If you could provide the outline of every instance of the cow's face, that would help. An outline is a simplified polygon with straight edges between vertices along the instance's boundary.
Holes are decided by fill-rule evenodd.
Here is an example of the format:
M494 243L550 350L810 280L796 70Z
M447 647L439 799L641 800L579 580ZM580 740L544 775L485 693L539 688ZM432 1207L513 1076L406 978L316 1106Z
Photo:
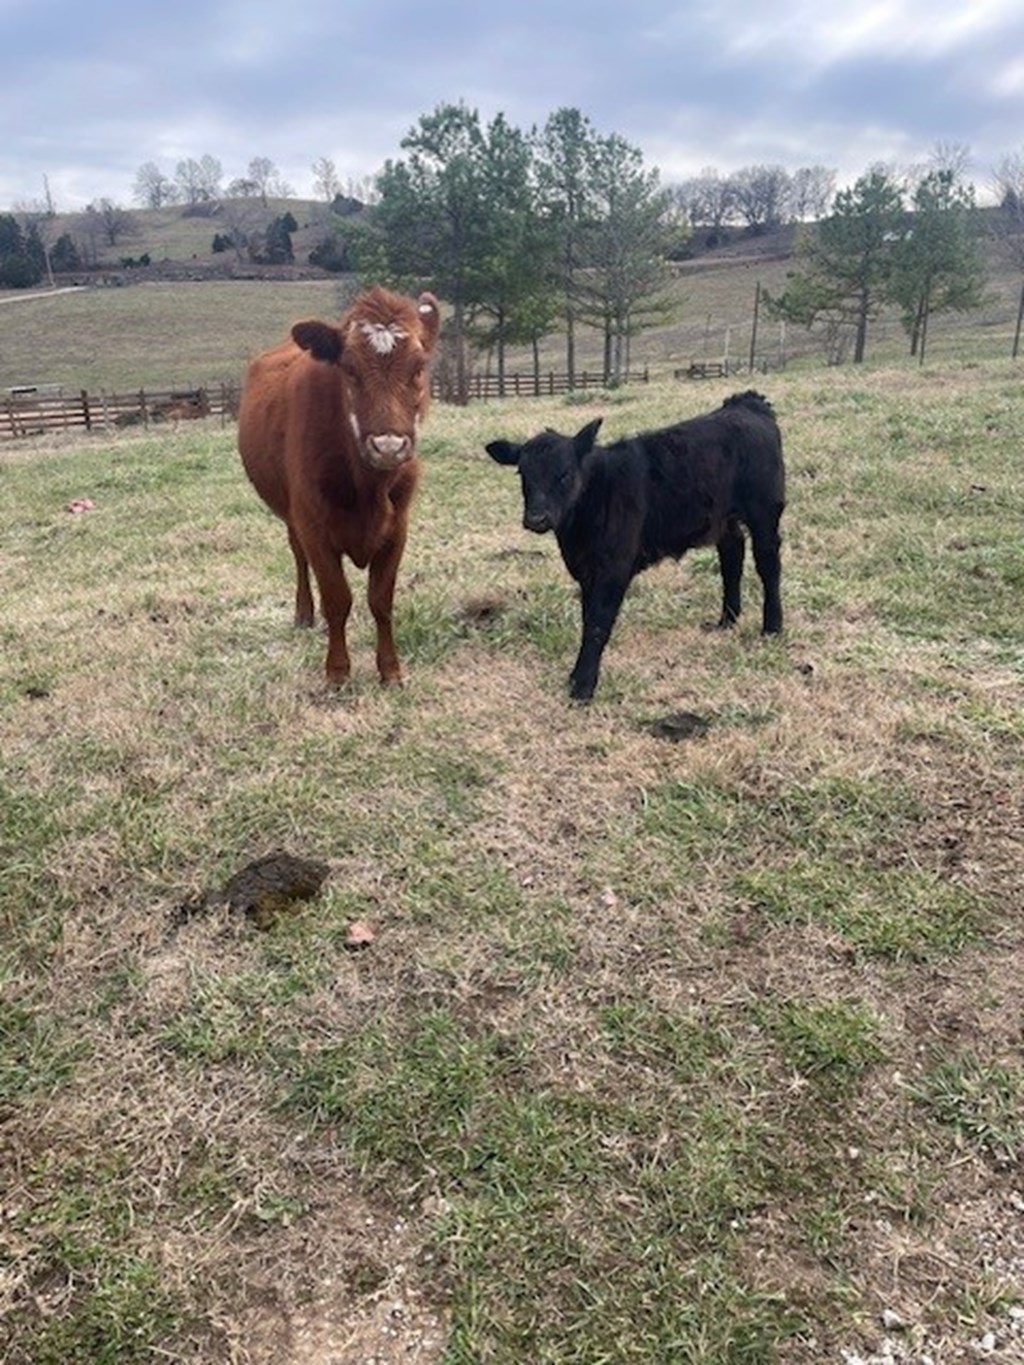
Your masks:
M299 323L291 330L294 341L318 360L337 367L343 394L345 416L363 460L375 470L394 471L414 456L420 427L429 403L428 363L439 336L440 308L434 295L425 293L416 301L377 288L359 298L337 327L318 322Z
M583 428L574 438L548 429L521 445L498 439L485 446L488 454L500 464L517 466L519 470L524 500L523 524L526 529L539 533L557 530L579 495L582 482L581 466L584 458L593 448L602 419L596 419Z

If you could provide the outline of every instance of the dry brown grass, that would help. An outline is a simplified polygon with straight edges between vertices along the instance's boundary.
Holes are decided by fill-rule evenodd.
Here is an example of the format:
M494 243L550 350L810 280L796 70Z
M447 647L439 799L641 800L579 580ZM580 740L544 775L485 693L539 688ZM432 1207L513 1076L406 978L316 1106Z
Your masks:
M883 1310L898 1313L894 1360L972 1361L990 1331L998 1360L1020 1359L1021 1191L1022 743L1020 385L1009 366L780 377L767 386L785 432L792 498L785 520L786 640L761 642L752 581L746 622L729 637L700 629L718 606L710 555L656 568L637 581L622 611L593 706L569 706L563 688L576 644L576 603L553 544L521 531L516 480L481 456L484 440L605 417L607 435L689 414L725 391L661 385L579 405L439 408L430 416L426 478L399 590L399 638L410 680L401 693L377 688L367 612L356 598L353 685L334 695L319 682L323 642L288 629L289 559L282 532L242 483L228 437L215 428L5 456L0 479L0 565L9 588L0 712L4 1051L0 1053L0 1313L11 1361L587 1361L822 1362L881 1349ZM275 845L327 860L332 874L320 899L263 934L221 908L176 926L175 907ZM707 733L673 744L651 733L649 721L685 709L707 720ZM373 946L347 953L343 933L355 917L374 924ZM83 519L61 511L80 492L98 503Z

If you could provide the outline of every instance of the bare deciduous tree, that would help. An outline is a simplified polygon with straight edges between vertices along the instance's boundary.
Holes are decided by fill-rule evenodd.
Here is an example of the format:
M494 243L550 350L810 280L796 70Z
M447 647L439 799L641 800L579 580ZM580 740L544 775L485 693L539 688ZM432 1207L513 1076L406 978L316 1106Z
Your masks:
M150 209L159 209L176 198L176 189L174 183L163 173L155 162L149 161L140 166L137 172L132 196L142 207Z
M791 185L789 174L782 165L754 165L739 170L730 177L735 207L748 228L756 232L777 226L786 220L789 214Z
M836 171L819 164L798 168L793 174L791 182L790 209L792 219L798 222L817 221L827 215L835 191Z
M927 165L928 171L948 176L957 183L966 181L972 160L970 147L967 143L938 141L934 145L929 155Z
M1019 269L1024 270L1024 150L1005 156L998 164L994 171L992 184L998 200L1000 211L997 227L999 239L1006 253Z
M1000 246L1017 270L1024 272L1024 150L1005 156L994 170L993 183L999 202L1000 212L995 229ZM1022 280L1012 351L1014 359L1019 355L1024 324L1024 280Z
M116 204L109 199L103 198L90 205L87 212L92 212L99 224L106 245L113 246L120 240L139 236L138 222L130 211Z
M178 162L176 169L175 179L182 201L190 207L217 199L220 195L223 172L220 161L206 153L201 159L188 158Z
M705 167L698 175L683 183L676 191L677 200L686 207L691 223L695 227L708 227L718 231L730 221L735 207L733 188L730 179L722 176L715 167Z
M263 205L267 206L268 198L286 198L294 196L293 188L284 180L274 162L266 157L255 157L250 162L248 168L248 180L255 184Z
M322 157L312 164L311 169L314 177L313 186L315 194L326 203L330 204L340 191L340 182L334 162L330 158Z

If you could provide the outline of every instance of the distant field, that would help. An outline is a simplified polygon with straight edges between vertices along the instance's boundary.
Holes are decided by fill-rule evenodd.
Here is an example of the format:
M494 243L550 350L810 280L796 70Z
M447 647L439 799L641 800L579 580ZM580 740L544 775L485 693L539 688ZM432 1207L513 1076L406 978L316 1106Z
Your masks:
M487 438L577 427L601 413L610 437L715 405L732 385L661 382L575 401L435 406L423 444L427 468L397 595L397 637L409 679L397 692L376 684L364 575L353 572L353 684L336 693L322 685L324 636L290 627L291 563L284 533L243 480L231 433L212 423L63 444L29 441L0 448L0 1353L6 1365L309 1365L331 1361L429 1365L831 1365L1024 1360L1024 1078L1020 989L1024 974L1024 556L1024 385L1008 360L794 370L766 379L787 443L790 502L784 520L785 637L762 641L754 573L736 632L706 631L719 606L714 554L701 551L638 577L623 607L592 707L570 706L563 691L578 637L578 601L551 539L523 531L517 479L482 454ZM324 862L331 873L317 899L260 926L205 897L249 860L278 848ZM155 334L172 374L191 373L225 352L195 350L197 336L238 328L257 346L279 329L278 290L238 286L180 310L180 367L167 315ZM94 296L46 303L54 361L109 301ZM150 290L112 294L140 351ZM671 743L657 722L695 713L706 729ZM360 952L346 944L358 920L376 935Z
M293 321L304 316L333 316L339 312L337 280L317 282L269 283L242 281L137 285L132 287L100 289L0 303L0 390L12 384L54 382L67 388L116 391L240 378L251 355L284 337Z
M0 390L21 383L59 383L72 390L165 387L238 378L251 354L279 340L294 320L309 315L336 316L356 281L339 276L316 281L217 281L131 284L48 298L0 294ZM666 322L636 335L629 368L649 367L665 375L694 357L722 357L745 363L750 355L756 284L776 294L782 291L793 262L768 255L737 255L737 247L680 266L668 294ZM928 342L928 362L1006 358L1010 355L1021 280L994 251L991 256L989 297L982 308L965 315L934 318ZM145 215L146 236L125 246L125 254L138 254L144 245L160 260L162 251L184 261L217 227L213 220L180 219L180 209ZM756 350L758 361L817 368L826 363L821 347L803 328L785 328L761 315ZM890 364L906 358L908 345L898 318L890 314L871 325L868 364ZM584 328L579 340L578 365L598 370L601 363L601 336ZM541 346L544 369L565 369L564 339L555 333ZM512 354L511 366L527 372L532 361L525 351ZM296 216L313 215L316 205L299 205ZM481 355L475 362L483 368L489 359Z

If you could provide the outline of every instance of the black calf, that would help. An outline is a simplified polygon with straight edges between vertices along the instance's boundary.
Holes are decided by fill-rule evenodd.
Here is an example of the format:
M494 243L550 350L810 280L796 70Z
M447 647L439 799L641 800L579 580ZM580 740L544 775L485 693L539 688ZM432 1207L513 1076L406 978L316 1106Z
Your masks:
M581 588L583 640L569 681L571 697L588 701L596 688L601 658L629 583L636 573L669 556L679 559L691 547L716 545L724 590L720 626L730 626L740 615L745 541L742 527L749 529L757 571L763 586L763 632L782 631L779 521L786 502L781 437L770 403L761 395L750 391L730 397L715 412L602 447L594 444L602 419L594 420L572 438L547 430L522 445L496 439L485 448L498 463L519 467L524 499L523 527L538 533L554 530L566 566Z

